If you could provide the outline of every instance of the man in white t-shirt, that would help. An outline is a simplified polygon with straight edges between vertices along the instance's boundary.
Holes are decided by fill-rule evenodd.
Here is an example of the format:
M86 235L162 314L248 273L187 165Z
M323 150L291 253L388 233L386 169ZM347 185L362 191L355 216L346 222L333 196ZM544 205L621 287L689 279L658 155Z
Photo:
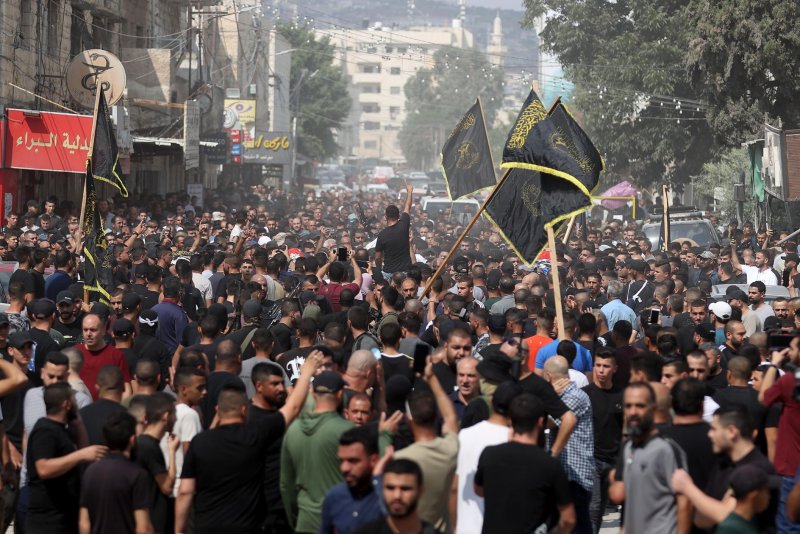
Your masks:
M757 250L754 257L755 265L753 266L744 265L740 263L736 249L735 240L732 240L731 253L731 263L734 268L742 271L747 277L747 283L750 284L756 281L760 281L767 285L779 285L777 277L770 267L771 263L770 252L767 250Z
M509 381L499 385L490 401L486 396L472 402L491 402L490 418L458 432L459 448L456 471L453 483L457 490L457 515L456 534L481 534L484 512L484 499L475 494L473 482L481 453L487 447L508 442L510 433L510 424L507 414L511 401L522 392L516 383Z
M175 455L176 469L175 486L172 496L177 497L177 493L180 482L180 476L185 455L194 436L202 431L202 425L197 407L206 395L206 375L202 370L194 368L181 368L176 372L173 382L179 399L176 405L176 419L172 433L179 438L181 444L178 448ZM162 451L168 460L169 455L167 435L161 442Z

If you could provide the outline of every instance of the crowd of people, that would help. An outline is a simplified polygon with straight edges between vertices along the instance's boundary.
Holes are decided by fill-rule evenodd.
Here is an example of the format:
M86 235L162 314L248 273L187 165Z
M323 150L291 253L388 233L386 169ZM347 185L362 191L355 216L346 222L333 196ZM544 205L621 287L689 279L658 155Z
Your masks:
M749 224L719 228L720 246L701 247L680 238L658 252L635 221L594 221L574 227L553 257L525 267L490 223L481 220L434 280L465 223L445 211L431 217L415 201L411 187L401 194L285 193L265 186L235 186L205 193L203 205L183 194L100 200L114 284L102 295L85 292L78 215L73 206L30 200L23 213L7 215L0 233L0 257L18 264L1 296L8 308L0 316L0 403L2 410L2 528L20 533L448 533L599 532L608 513L620 510L620 528L629 533L715 532L720 533L800 532L800 306L797 244ZM562 301L556 302L553 278L557 268Z

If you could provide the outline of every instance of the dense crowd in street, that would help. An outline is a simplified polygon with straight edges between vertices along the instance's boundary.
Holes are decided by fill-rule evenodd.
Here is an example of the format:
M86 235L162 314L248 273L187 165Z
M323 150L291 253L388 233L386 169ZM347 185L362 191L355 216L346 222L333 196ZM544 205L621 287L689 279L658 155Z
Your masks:
M54 199L28 201L23 212L7 215L0 230L0 257L17 265L0 297L8 306L0 316L0 405L2 409L2 529L22 533L453 533L598 533L608 512L621 511L621 529L632 534L800 532L800 309L797 242L780 239L788 234L733 222L718 229L720 245L702 247L678 238L660 252L631 219L573 225L554 257L525 267L488 220L480 220L436 280L431 280L466 223L446 210L431 217L408 189L400 193L283 192L263 186L233 185L205 192L202 206L184 193L98 200L97 207L106 228L114 284L101 301L85 294L78 214ZM558 268L561 302L557 304L552 277Z

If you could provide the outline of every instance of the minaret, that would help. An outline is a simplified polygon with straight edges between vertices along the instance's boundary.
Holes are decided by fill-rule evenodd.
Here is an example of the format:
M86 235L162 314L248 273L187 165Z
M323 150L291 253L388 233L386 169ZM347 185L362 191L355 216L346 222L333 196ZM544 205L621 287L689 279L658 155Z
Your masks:
M466 0L458 0L459 10L459 19L461 22L462 27L464 27L465 20L466 18Z
M493 23L493 28L489 38L487 49L487 53L490 64L495 67L502 67L504 63L504 58L507 52L507 48L503 44L502 22L498 11Z

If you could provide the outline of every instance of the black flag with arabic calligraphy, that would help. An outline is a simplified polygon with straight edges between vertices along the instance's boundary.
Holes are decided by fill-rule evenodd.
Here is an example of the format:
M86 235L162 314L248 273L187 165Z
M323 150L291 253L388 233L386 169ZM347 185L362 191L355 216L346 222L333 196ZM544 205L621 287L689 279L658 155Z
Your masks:
M546 227L551 225L556 232L560 224L567 219L582 212L591 207L591 199L571 182L549 174L522 168L511 168L508 175L503 181L486 207L486 212L491 221L497 226L501 234L521 260L527 265L531 265L548 242Z
M86 205L83 223L83 232L84 280L85 288L90 294L90 301L102 300L110 303L108 290L114 287L110 252L101 215L97 210L97 196L91 161L87 161L86 183Z
M122 197L128 197L128 191L125 184L119 160L119 153L116 138L105 97L104 90L99 86L101 93L97 113L95 129L95 134L92 153L93 173L94 178L105 182L117 188Z
M602 169L602 160L585 134L565 110L557 106L552 110L555 115L551 116L542 103L535 91L531 90L508 136L503 152L503 162L500 168L520 168L547 173L571 182L589 197L596 184Z
M453 200L476 193L484 189L492 187L496 184L496 177L485 125L485 120L480 100L476 100L475 104L470 108L452 132L442 148L441 161L449 196Z

